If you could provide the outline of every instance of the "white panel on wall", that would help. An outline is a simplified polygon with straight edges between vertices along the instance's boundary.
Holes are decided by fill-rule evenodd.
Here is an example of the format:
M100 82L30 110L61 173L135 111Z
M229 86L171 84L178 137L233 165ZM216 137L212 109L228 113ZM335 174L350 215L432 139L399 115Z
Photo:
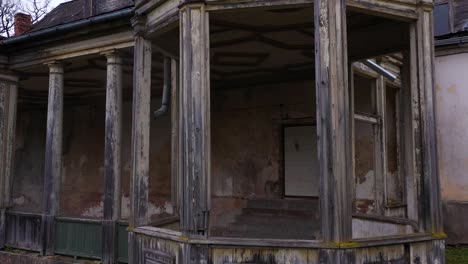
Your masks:
M319 171L317 153L317 143L316 126L309 126L293 126L284 128L284 147L285 181L285 196L319 196Z

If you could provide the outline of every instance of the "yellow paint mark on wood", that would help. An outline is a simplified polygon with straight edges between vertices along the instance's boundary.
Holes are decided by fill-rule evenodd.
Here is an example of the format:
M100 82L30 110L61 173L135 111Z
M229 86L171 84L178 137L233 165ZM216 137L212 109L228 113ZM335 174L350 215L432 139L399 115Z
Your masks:
M438 233L433 233L432 236L433 238L440 239L444 239L448 238L447 234L444 232L440 232Z

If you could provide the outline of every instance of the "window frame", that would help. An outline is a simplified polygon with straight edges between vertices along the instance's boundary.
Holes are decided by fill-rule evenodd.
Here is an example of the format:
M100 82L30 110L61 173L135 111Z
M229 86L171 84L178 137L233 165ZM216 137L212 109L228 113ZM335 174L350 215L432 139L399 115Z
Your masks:
M351 126L352 152L353 196L353 214L364 214L357 211L356 179L355 170L355 122L365 122L373 125L374 133L375 180L374 193L374 201L375 209L370 215L374 215L394 217L395 215L401 213L401 208L404 208L404 216L398 216L396 217L407 218L408 212L406 181L407 176L404 169L405 159L404 152L401 148L405 143L405 136L402 128L404 119L402 115L404 107L401 94L402 84L397 81L392 83L377 73L358 62L350 63L350 83L349 87L350 97ZM393 89L399 89L395 100L397 144L397 169L403 195L402 200L400 204L389 204L388 196L388 169L387 146L386 105L386 93L388 88ZM375 90L375 114L361 113L355 111L355 99L354 88L356 75L371 80L373 84L372 86Z

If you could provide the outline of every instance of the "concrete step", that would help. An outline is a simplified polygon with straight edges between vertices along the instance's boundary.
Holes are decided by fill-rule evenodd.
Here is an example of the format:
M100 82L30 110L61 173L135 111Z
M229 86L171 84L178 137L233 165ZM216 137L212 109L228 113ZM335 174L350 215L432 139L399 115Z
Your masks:
M300 217L302 218L294 217L281 217L275 216L243 215L239 215L236 219L233 225L242 225L251 226L255 228L262 228L264 227L268 229L283 227L287 228L291 227L296 228L300 228L304 227L305 228L317 226L319 225L318 219L314 217Z
M235 217L235 221L228 226L214 230L219 235L230 237L264 238L281 239L315 239L315 235L318 231L320 226L319 219L313 215L283 215L261 214L257 213L247 214L244 213Z
M318 210L313 210L309 211L301 210L278 209L277 209L255 208L243 208L242 211L242 215L262 215L274 217L287 217L291 218L298 217L316 217L320 214L318 214Z
M229 237L256 238L286 239L316 239L315 233L317 233L319 229L319 224L313 221L307 222L296 222L272 220L269 221L266 219L254 221L250 220L242 221L237 222L225 228L219 228L213 231L218 235Z
M316 239L320 228L318 208L319 210L318 200L296 199L252 199L247 201L247 206L243 208L240 214L235 216L233 222L226 226L213 227L211 231L212 235L217 236L244 238L259 238L282 239Z
M318 210L319 206L319 201L316 199L249 199L247 202L246 208L270 209L282 209L286 210L307 211L313 211Z

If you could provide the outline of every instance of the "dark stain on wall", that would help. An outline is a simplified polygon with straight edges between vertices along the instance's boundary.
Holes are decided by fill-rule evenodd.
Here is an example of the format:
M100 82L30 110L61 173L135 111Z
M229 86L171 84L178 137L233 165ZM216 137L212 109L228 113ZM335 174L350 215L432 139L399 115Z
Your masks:
M313 82L303 82L234 89L222 89L212 91L212 117L211 132L212 166L211 170L212 200L211 223L215 228L221 226L228 226L233 217L228 216L228 214L238 214L245 205L245 199L282 199L283 185L282 128L285 121L315 119L315 86Z
M104 189L104 141L105 119L105 100L101 99L95 104L91 105L68 107L65 105L64 111L63 156L62 180L60 196L60 207L59 214L63 216L93 218L102 218L102 197Z
M242 208L242 202L238 199L253 198L280 198L282 191L282 158L280 153L282 120L315 117L315 98L313 81L292 84L243 89L213 91L212 130L212 175L214 208L218 198L234 200L223 204ZM65 106L64 113L63 171L60 202L60 215L73 217L102 218L102 201L104 178L104 152L105 100L102 98L89 105ZM42 199L46 112L32 111L19 111L18 139L17 156L17 167L15 181L16 188L14 192L16 199L25 196L21 211L40 212L42 207L38 202ZM149 209L154 218L160 215L175 213L170 203L171 189L171 143L170 114L157 120L151 119L149 200L151 204ZM131 101L126 101L123 106L122 175L122 218L128 218L129 189L131 169ZM160 99L156 98L152 102L152 109L157 109ZM25 197L30 194L35 197Z
M46 136L46 109L41 109L27 110L19 107L17 117L16 136L15 159L15 165L12 182L12 199L14 211L24 211L34 213L38 213L42 212L44 173L45 144Z

